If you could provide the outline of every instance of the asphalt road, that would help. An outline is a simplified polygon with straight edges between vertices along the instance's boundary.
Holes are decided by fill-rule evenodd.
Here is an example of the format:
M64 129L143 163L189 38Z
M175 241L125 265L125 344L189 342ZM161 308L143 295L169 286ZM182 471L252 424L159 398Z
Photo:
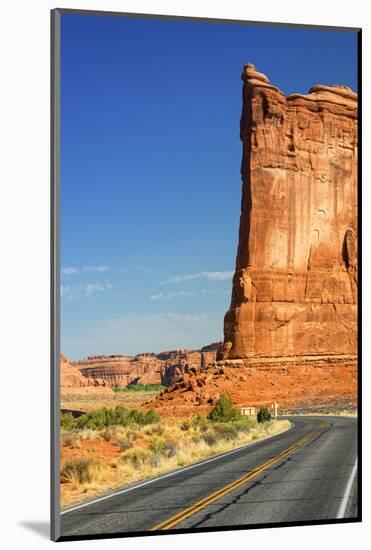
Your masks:
M71 536L167 530L262 524L260 523L301 522L357 516L356 468L357 448L357 419L338 417L291 417L294 427L279 435L253 444L247 447L197 465L157 479L141 486L122 490L100 500L74 508L61 514L61 536Z

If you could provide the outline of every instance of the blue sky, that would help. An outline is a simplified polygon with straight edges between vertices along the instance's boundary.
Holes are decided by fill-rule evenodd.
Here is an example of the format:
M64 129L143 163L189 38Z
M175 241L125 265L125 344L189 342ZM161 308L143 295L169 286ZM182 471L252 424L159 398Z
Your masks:
M71 360L95 354L134 353L186 347L199 347L222 338L224 315L229 305L236 250L241 196L239 122L241 106L241 72L243 64L251 62L285 93L306 92L314 84L342 84L357 89L356 33L179 21L151 20L65 14L62 18L61 109L61 349Z

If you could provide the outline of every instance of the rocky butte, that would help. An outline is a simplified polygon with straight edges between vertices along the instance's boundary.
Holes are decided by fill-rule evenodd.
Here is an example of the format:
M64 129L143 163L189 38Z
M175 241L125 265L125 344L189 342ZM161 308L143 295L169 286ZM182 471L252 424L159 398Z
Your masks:
M155 384L168 386L175 383L183 374L192 368L199 370L215 360L217 349L221 346L221 342L216 342L197 350L189 349L164 351L159 353L142 353L135 356L115 355L109 355L91 356L71 364L82 377L105 382L108 387L125 387L130 384Z
M243 67L242 114L240 124L240 136L242 143L242 196L238 246L230 307L224 318L224 341L216 363L201 373L191 373L192 385L187 377L160 397L158 407L174 412L190 405L203 408L210 406L221 391L228 391L237 403L260 404L274 399L283 405L355 401L357 391L357 94L345 86L314 85L307 94L285 95L250 63Z
M114 393L105 380L89 378L82 375L77 367L68 362L67 358L61 353L60 360L60 389L62 398L68 395L98 396L109 397L113 397Z

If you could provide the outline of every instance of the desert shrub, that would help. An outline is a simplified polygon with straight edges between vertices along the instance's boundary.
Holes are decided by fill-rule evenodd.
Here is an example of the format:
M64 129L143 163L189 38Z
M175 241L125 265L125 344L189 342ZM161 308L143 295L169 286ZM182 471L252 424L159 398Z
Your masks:
M75 422L73 416L71 412L67 412L69 413L62 413L61 416L60 421L60 425L62 430L71 430L73 427Z
M214 422L227 422L236 420L242 417L241 416L239 410L235 407L231 398L227 394L222 394L215 404L213 408L208 415L208 419Z
M133 430L128 430L126 436L130 441L136 441L140 436L140 435L137 431Z
M165 386L158 384L131 384L123 388L115 388L115 391L134 392L147 392L145 391L151 392L158 391L158 392L165 388Z
M115 442L119 447L122 452L126 451L132 448L133 447L133 443L130 440L126 439L117 439Z
M162 454L167 458L171 458L177 455L177 446L175 442L170 440L166 440L163 444Z
M159 436L163 434L165 429L164 426L163 426L159 424L156 424L152 426L144 432L147 435L159 435Z
M75 429L75 430L81 440L94 439L95 439L99 436L99 432L97 430L85 428L86 429Z
M217 435L216 437L215 433L210 432L203 434L202 438L208 446L213 446L217 444L218 440Z
M144 421L144 415L141 411L134 409L130 410L124 423L126 425L135 424L139 425L143 425L148 423Z
M126 463L130 463L134 468L138 469L146 465L152 465L152 459L153 455L152 452L146 449L134 449L124 453L121 457L122 462Z
M180 427L183 432L184 431L188 431L191 427L191 425L189 421L185 421L180 424Z
M102 430L110 425L114 424L113 420L114 414L114 410L104 407L92 412L84 414L77 419L76 426L80 429L89 429Z
M64 445L72 449L81 448L81 438L78 432L74 431L70 431L70 432L63 433L62 436L61 440Z
M256 421L248 418L246 417L241 416L241 419L240 419L232 424L238 432L243 432L247 433L251 431L252 428L256 425Z
M257 416L257 420L259 423L263 423L271 420L271 414L267 407L265 406L259 409Z
M177 453L177 446L175 442L170 440L164 441L158 438L153 438L150 443L149 448L153 455L158 458L162 456L169 458L174 457Z
M239 430L238 429L234 424L219 424L221 425L216 425L214 429L217 435L218 436L222 439L226 440L227 441L231 441L237 438Z
M113 409L104 407L83 415L78 418L76 422L76 426L81 429L87 428L90 429L102 430L107 427L116 425L127 426L134 424L143 425L154 423L159 421L160 417L156 411L150 409L147 413L134 409L130 411L124 407L120 406L117 406Z
M114 430L110 427L108 427L101 433L101 437L102 437L104 441L108 442L112 440L115 436L116 435Z
M161 461L161 455L153 453L150 458L150 466L153 467L157 467L160 465Z
M98 461L87 458L76 458L65 463L61 470L61 482L64 483L69 482L81 484L88 483L99 480L101 473L102 466Z
M160 416L155 410L151 409L144 415L144 423L147 424L155 423L160 421Z
M197 414L191 417L191 425L194 427L202 427L207 426L208 420L207 421L207 416L203 414Z
M153 437L151 441L149 447L152 453L158 456L160 456L163 452L164 448L164 444L163 441L156 437Z
M155 423L160 421L160 417L157 412L152 409L144 413L138 410L134 409L129 412L126 422L126 425L135 424L141 425L145 425Z

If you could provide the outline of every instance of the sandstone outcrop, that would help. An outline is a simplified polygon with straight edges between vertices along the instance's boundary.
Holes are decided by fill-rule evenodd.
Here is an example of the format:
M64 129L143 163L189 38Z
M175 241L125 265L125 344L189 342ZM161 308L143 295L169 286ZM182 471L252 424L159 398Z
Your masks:
M242 196L238 246L230 307L224 318L224 342L217 355L218 361L199 372L191 372L165 391L151 404L165 414L182 414L210 408L221 393L229 393L237 405L257 405L277 401L283 407L316 405L328 403L332 406L356 402L357 391L357 95L349 87L316 85L306 94L292 94L287 97L250 63L243 68L243 101L240 129L242 145Z
M142 353L135 356L114 355L108 356L91 356L86 359L72 363L81 373L85 377L104 380L110 387L125 387L130 384L155 384L168 386L175 383L179 378L191 368L200 369L215 361L217 351L222 343L218 342L209 345L199 350L186 349L182 350L173 350L156 353Z
M301 356L317 354L356 354L357 346L357 95L345 86L313 86L307 95L294 94L287 97L249 63L243 70L243 105L240 128L243 150L241 170L243 184L238 248L230 309L225 316L223 349L219 359L259 356Z
M72 395L101 395L107 397L113 396L114 394L113 390L109 387L105 380L88 378L82 375L78 368L70 363L62 353L60 359L60 384L61 396Z

